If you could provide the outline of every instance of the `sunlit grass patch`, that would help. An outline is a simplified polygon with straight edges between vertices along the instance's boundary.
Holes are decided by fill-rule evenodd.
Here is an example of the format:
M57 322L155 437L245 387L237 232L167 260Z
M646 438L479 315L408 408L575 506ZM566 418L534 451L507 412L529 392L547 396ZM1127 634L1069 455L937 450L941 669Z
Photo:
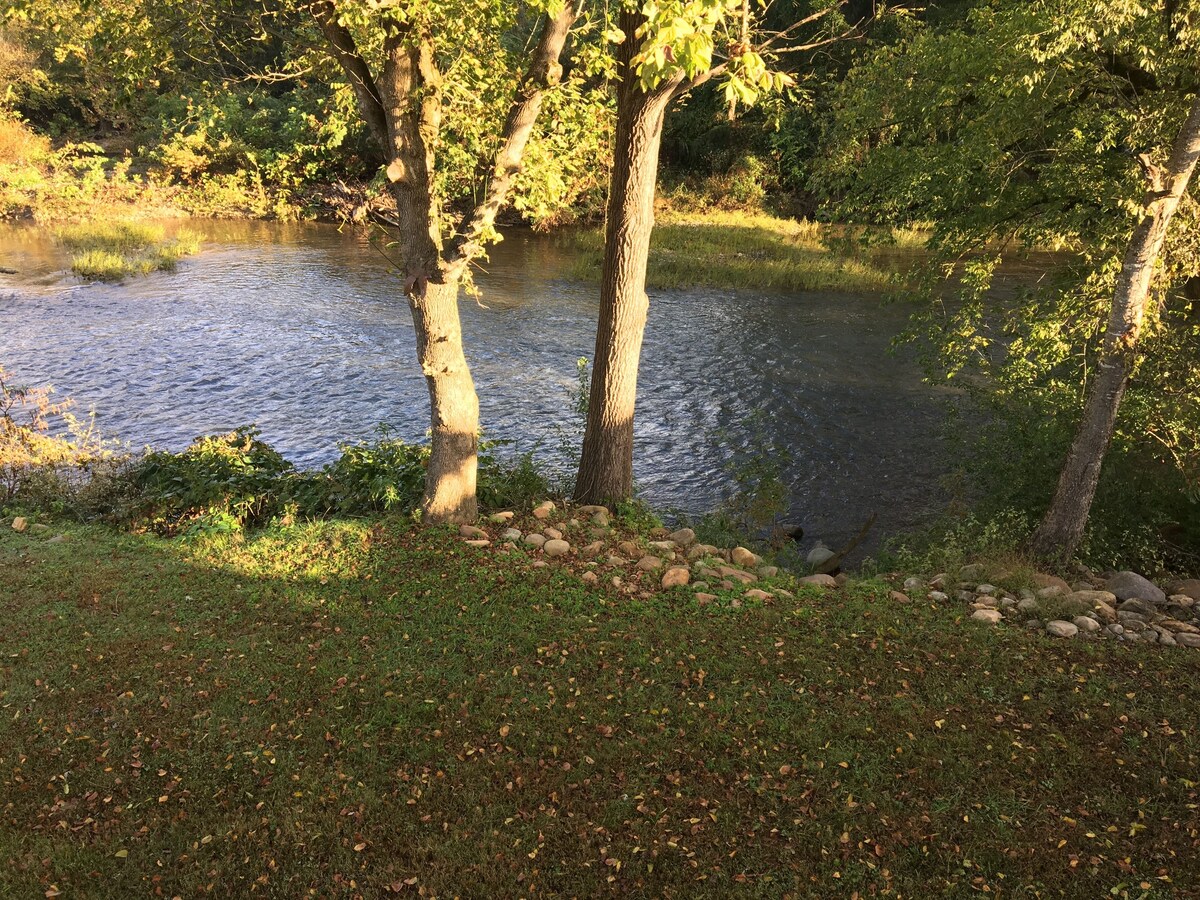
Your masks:
M58 238L72 253L72 272L86 280L117 281L135 275L146 275L156 271L174 271L180 259L198 252L200 241L196 234L182 229L168 239L162 225L136 222L118 221L114 222L96 222L65 226L58 231Z
M709 211L695 215L671 213L663 217L653 233L647 277L649 287L663 289L682 288L697 285L776 290L881 290L895 281L893 273L864 254L848 254L832 250L823 243L823 228L817 223L778 218L763 214L720 211ZM572 276L586 281L598 277L603 251L603 232L592 230L573 234L570 240L581 252L571 269Z

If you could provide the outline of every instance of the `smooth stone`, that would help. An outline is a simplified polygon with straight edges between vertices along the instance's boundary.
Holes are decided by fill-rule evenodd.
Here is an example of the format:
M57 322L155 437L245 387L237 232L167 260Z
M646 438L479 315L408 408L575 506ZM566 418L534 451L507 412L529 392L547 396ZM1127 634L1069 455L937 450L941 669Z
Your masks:
M1193 634L1200 634L1200 627L1174 619L1169 618L1161 621L1160 624L1165 628L1173 632L1179 632Z
M667 553L674 553L678 546L671 541L648 541L648 546L653 549Z
M986 583L977 585L975 593L987 595L995 594L997 590L996 586Z
M757 581L757 577L751 573L729 566L722 566L717 569L719 575L725 578L739 581L743 583L752 583Z
M629 560L618 555L610 554L607 558L606 563L611 566L624 566L629 564Z
M560 540L563 538L563 534L560 530L550 527L546 527L542 532L548 540Z
M708 582L704 581L698 581L691 584L693 589L700 592L708 591L710 586Z
M518 529L514 528L507 528L501 533L501 538L506 541L519 541L523 536L522 532Z
M604 542L597 540L583 547L580 552L581 556L588 558L598 555L604 549Z
M67 541L67 537L63 534L59 534L51 538L46 541L47 544L56 544L63 543Z
M999 600L994 597L986 595L980 595L972 605L976 608L999 608Z
M744 596L748 599L752 600L765 601L773 599L775 598L769 593L760 589L753 588L745 592Z
M1177 636L1169 632L1164 633L1160 633L1159 639L1159 643L1166 646L1178 646Z
M627 540L619 543L617 547L618 552L622 555L630 558L639 557L642 555L641 549L638 544L632 541Z
M1170 587L1170 594L1185 596L1194 601L1200 601L1200 579L1190 579L1173 583Z
M924 581L920 577L913 576L906 579L903 584L903 589L907 592L915 591L918 590L924 586Z
M717 596L710 593L698 592L694 595L698 605L704 606L716 601Z
M1077 616L1071 621L1080 631L1088 633L1095 633L1101 629L1100 623L1093 619L1087 616Z
M1000 623L1003 617L998 609L976 609L970 617L973 620L995 625Z
M1106 581L1105 589L1113 594L1120 600L1125 601L1136 598L1155 603L1165 602L1166 594L1147 579L1136 573L1128 571L1118 573Z
M536 568L544 568L548 566L548 563L544 560L539 559L535 560L531 563L531 567Z
M928 593L928 599L935 602L944 602L949 600L948 595L940 591L935 590Z
M541 547L545 544L547 540L544 535L536 533L530 533L523 538L525 543L535 547Z
M974 563L963 566L959 571L959 578L969 581L976 580L984 575L984 567L980 564Z
M496 524L503 524L513 520L515 513L512 511L503 511L492 514L488 518L489 521Z
M640 571L655 571L663 566L663 561L658 557L650 555L645 555L636 563L636 568Z
M669 539L677 545L681 547L689 547L696 543L697 538L694 530L690 528L682 528L671 533Z
M664 589L668 589L687 585L690 579L690 572L686 567L680 566L676 566L668 569L662 577L661 584Z
M1184 633L1178 633L1174 635L1174 641L1180 646L1192 648L1200 648L1200 634Z
M552 539L547 541L543 546L543 552L548 556L554 558L566 555L570 550L570 546L569 542L559 539Z
M1059 588L1059 592L1065 594L1071 592L1071 587L1066 581L1057 576L1040 573L1034 573L1031 578L1036 590L1040 591L1048 588L1055 587Z
M591 524L601 527L609 527L611 523L610 516L607 510L603 510L594 514L591 518Z
M806 557L807 563L811 566L817 567L832 559L836 553L819 541L809 552Z
M929 583L929 587L940 592L944 590L949 580L949 575L946 573L938 573Z
M555 504L551 500L546 500L535 507L532 511L533 516L540 520L548 519L555 511Z
M474 539L485 539L489 537L488 533L482 529L471 525L465 524L460 526L459 532L462 537Z
M1056 585L1051 585L1038 589L1036 593L1039 598L1046 599L1053 597L1062 596L1070 593L1069 586L1063 587Z
M731 562L735 565L749 568L757 566L762 563L762 558L745 547L737 546L731 552Z
M598 581L598 574L592 571L587 571L581 576L581 580L588 584L595 585Z
M576 508L576 512L580 515L587 516L592 516L599 513L609 514L609 510L605 505L583 505Z
M798 584L812 585L824 587L837 587L838 584L835 578L826 574L815 574L798 579Z
M36 523L29 526L30 532L34 534L43 534L51 531L50 527L44 524Z
M1017 603L1016 608L1023 612L1031 612L1035 611L1039 608L1039 604L1037 600L1032 598L1023 598Z
M13 530L19 533L25 532L28 524L26 518L22 517L15 517L12 522L11 526Z
M773 578L778 574L779 570L777 566L768 565L760 567L757 571L757 574L764 578Z
M846 572L841 572L835 576L834 580L837 587L843 587L850 583L850 577Z
M463 542L471 547L480 548L489 546L491 542L490 539L484 538L479 539L468 539Z
M1118 623L1113 623L1106 626L1105 630L1114 635L1115 636L1120 636L1124 634L1124 627Z
M1110 624L1118 621L1118 616L1116 610L1110 605L1101 601L1096 601L1093 606L1093 612L1103 621Z
M1079 632L1079 628L1074 623L1061 620L1054 620L1047 623L1046 628L1046 632L1053 636L1067 638L1073 637Z
M908 595L899 591L893 590L889 592L889 599L894 602L903 603L909 603L910 599Z
M1153 603L1146 599L1135 597L1133 598L1125 599L1120 604L1118 608L1119 612L1135 613L1150 617L1156 614L1157 611Z

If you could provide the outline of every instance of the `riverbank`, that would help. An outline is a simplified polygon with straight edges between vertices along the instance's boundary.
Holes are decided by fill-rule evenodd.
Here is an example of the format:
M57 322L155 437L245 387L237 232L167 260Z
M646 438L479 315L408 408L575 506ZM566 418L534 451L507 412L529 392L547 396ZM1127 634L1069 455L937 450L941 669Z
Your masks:
M12 626L1 638L0 748L6 797L0 894L118 897L150 891L187 897L213 888L280 898L317 890L328 896L453 895L467 891L493 896L642 894L838 896L1036 890L1072 896L1174 897L1200 880L1195 827L1200 703L1191 687L1200 671L1200 652L1055 640L1020 629L970 627L959 602L898 601L881 580L836 587L800 586L769 601L699 603L686 587L632 597L607 583L587 584L543 550L516 551L508 563L452 532L361 520L275 528L238 540L178 541L56 523L53 535L0 531L0 607Z

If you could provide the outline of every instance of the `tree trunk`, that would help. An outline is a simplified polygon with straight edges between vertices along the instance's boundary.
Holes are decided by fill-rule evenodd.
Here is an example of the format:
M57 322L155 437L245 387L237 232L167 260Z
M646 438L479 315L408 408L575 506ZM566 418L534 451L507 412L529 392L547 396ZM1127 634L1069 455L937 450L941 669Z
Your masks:
M455 280L448 283L428 283L422 292L410 292L410 302L417 338L417 356L430 393L432 434L422 513L426 522L472 523L477 517L476 487L479 422L478 398L464 353L458 306L459 283Z
M619 89L613 170L607 206L600 309L586 427L574 498L584 503L609 503L629 498L633 491L633 454L634 414L639 361L649 303L645 290L649 245L654 222L654 200L663 120L680 78L647 93L640 88L630 65L637 43L628 39L619 49L622 82ZM643 20L639 14L622 13L620 29L632 37Z
M1103 461L1113 435L1118 411L1135 363L1140 332L1149 300L1152 282L1171 219L1184 195L1200 154L1200 96L1196 98L1176 140L1166 170L1160 170L1143 158L1150 184L1143 202L1144 213L1132 236L1115 290L1097 373L1086 401L1082 420L1061 473L1053 501L1031 542L1032 552L1041 559L1065 561L1074 554L1082 538L1100 476Z

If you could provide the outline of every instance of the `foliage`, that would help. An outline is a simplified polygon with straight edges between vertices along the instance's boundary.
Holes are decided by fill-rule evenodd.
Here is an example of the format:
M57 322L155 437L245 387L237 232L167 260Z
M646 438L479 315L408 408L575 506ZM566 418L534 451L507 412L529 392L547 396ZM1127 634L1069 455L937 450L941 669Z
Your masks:
M250 425L222 435L199 437L183 452L156 451L147 453L137 466L135 480L142 497L141 515L151 528L168 533L185 529L195 521L215 516L220 521L233 521L241 528L263 523L281 510L280 478L293 470L292 465L260 439L258 430Z
M181 228L168 240L162 225L135 222L101 221L62 227L57 232L58 240L72 251L72 272L87 280L118 281L135 274L145 275L155 271L173 271L181 258L195 253L199 247L198 235Z
M388 425L379 425L376 440L342 445L339 458L316 473L299 475L296 486L289 489L289 495L306 515L324 516L330 513L356 515L395 510L410 512L418 507L425 487L425 469L429 454L428 447L409 444L393 436L393 431Z

